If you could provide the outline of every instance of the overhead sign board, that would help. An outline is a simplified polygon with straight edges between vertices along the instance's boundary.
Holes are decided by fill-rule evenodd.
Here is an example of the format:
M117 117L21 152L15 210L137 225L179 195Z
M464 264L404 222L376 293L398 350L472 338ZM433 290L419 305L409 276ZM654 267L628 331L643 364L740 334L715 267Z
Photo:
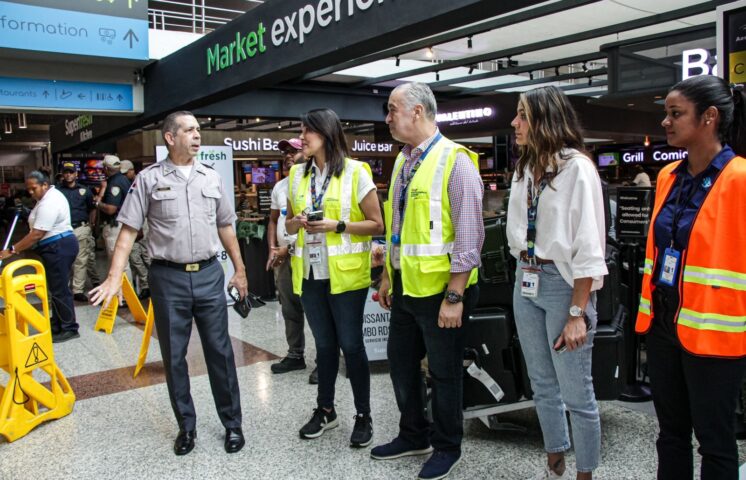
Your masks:
M125 84L62 81L7 77L0 77L0 107L52 110L111 111L134 111L134 102L133 85Z
M38 1L33 3L52 5L56 8L0 0L0 48L13 49L138 60L148 60L148 31L147 8L139 19L142 8L138 7L137 19L132 16L105 15L98 13L91 13L74 9L80 4L101 2L64 1L48 2ZM132 0L133 6L141 3L136 0ZM119 0L119 3L127 4L127 0ZM111 13L119 13L112 7ZM107 11L99 8L94 11Z
M723 78L730 83L746 84L746 1L742 0L717 7L717 47L719 70Z

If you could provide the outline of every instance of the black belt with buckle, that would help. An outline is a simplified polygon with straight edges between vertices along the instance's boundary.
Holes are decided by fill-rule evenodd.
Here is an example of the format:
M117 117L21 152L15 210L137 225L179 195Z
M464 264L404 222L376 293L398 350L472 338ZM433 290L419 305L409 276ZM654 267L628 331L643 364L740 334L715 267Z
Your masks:
M217 260L216 256L208 258L209 259L193 263L178 263L160 259L152 259L151 263L154 264L188 272L196 272L209 265Z
M82 226L87 226L89 223L86 221L83 221L79 222L73 222L72 224L72 228L75 229L76 229Z
M555 261L539 258L540 257L535 257L534 259L534 263L538 265L544 265L553 264L554 262ZM530 263L530 259L528 258L527 251L521 251L520 254L520 260L527 263Z

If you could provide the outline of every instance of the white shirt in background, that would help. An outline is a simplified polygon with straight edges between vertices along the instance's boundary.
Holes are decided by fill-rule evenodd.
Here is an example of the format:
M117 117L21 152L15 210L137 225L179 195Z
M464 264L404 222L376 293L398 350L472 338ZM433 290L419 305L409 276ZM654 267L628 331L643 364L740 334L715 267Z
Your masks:
M539 198L537 213L537 230L534 254L539 258L554 261L563 279L572 286L576 278L593 277L592 291L600 289L603 284L603 276L608 273L605 261L605 223L601 183L595 166L589 158L576 150L562 150L572 155L567 161L559 160L559 172L554 178L551 184L544 189ZM518 174L514 174L509 200L507 222L507 235L511 254L519 260L521 251L527 250L527 187L529 178L534 178L528 168L521 181Z
M47 232L42 239L46 239L61 233L72 231L70 209L69 204L65 196L52 185L49 189L33 209L29 216L29 225L35 229Z
M281 247L289 246L295 243L298 235L288 235L285 224L286 219L289 182L289 178L287 177L275 184L271 193L271 209L280 211L280 215L277 222L276 237L277 245Z
M633 180L633 185L640 187L652 187L651 181L649 175L645 172L639 172Z

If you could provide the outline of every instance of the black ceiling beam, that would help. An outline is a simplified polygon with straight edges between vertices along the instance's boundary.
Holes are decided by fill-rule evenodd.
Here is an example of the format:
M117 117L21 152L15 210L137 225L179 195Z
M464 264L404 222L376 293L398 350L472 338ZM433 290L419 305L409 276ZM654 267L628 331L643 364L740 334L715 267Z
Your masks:
M553 82L598 76L607 74L607 68L602 68L591 70L548 77L539 78L497 85L488 86L471 89L464 89L460 92L462 96L467 96L480 93L491 92L496 92L504 89L543 84Z
M544 62L521 66L508 68L499 70L434 82L428 82L429 86L432 88L466 82L517 74L563 66L592 61L606 58L606 54L601 52L593 52L591 53Z
M382 50L373 54L363 56L329 67L308 73L294 80L297 83L313 79L339 71L386 58L392 57L427 47L444 43L522 22L562 12L589 4L596 3L602 0L562 0L548 5L544 5L494 19L489 21L471 25L448 32L412 42L392 48Z
M621 32L637 29L713 11L717 4L728 2L725 0L714 0L671 11L617 24L577 33L507 49L445 62L370 79L354 84L355 87L363 87L411 76L453 68L472 65L491 60L512 56L592 39Z

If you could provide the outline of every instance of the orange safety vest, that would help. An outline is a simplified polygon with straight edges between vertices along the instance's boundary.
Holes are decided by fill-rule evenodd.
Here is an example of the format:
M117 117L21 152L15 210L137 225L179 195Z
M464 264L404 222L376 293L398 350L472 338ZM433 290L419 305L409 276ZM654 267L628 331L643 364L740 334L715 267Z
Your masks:
M675 318L678 339L685 350L695 355L734 358L746 356L746 159L737 156L727 163L707 195L695 218L689 237L688 247L681 253L680 279L678 286L680 301ZM640 335L649 332L654 315L651 302L654 285L652 276L659 253L655 245L654 223L677 178L672 172L682 162L676 162L663 168L659 174L653 214L648 234L640 303L635 329Z

